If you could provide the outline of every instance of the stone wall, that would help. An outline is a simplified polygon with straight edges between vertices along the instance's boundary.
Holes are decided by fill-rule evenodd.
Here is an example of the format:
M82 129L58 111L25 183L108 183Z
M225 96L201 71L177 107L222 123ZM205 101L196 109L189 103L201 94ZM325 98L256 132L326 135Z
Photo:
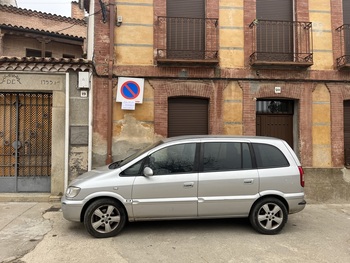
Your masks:
M309 203L350 203L350 171L344 167L343 169L337 168L330 169L316 168L304 168L305 176L305 187L306 201Z

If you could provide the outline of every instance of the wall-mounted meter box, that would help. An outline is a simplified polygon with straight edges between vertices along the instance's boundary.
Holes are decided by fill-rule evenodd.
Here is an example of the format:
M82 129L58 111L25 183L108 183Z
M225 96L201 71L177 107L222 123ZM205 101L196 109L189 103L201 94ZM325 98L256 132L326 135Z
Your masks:
M78 89L89 89L90 85L89 87L89 72L79 72L78 75Z

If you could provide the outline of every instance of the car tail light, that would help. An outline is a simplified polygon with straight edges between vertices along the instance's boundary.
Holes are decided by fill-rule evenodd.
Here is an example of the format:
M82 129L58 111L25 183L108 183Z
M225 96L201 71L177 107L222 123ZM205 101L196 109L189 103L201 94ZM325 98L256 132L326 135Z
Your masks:
M299 168L300 180L300 184L303 188L305 184L304 176L304 172L302 167L301 166L297 167Z

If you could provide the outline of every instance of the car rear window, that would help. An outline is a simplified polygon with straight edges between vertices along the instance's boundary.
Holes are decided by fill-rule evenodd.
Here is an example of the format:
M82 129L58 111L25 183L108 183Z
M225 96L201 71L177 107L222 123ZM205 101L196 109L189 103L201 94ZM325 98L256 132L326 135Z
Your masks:
M257 165L257 168L261 169L266 168L286 167L290 166L289 162L288 161L282 152L276 147L272 145L264 144L253 143L252 145L255 153Z

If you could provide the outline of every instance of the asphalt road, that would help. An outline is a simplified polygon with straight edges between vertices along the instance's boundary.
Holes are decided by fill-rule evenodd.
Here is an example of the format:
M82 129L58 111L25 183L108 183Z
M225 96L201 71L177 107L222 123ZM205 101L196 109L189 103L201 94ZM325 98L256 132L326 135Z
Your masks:
M42 215L42 219L35 224L29 219L31 226L26 228L29 233L24 234L21 242L9 242L13 250L17 255L6 255L0 262L22 262L33 263L48 262L52 263L75 262L115 262L119 263L128 262L134 263L173 262L295 262L350 262L350 204L335 205L325 204L321 205L313 204L307 206L302 212L289 216L289 220L281 234L270 236L262 235L255 232L246 219L173 221L129 223L119 236L106 239L95 239L88 235L82 224L69 222L62 218L62 213L56 209L52 209ZM4 233L8 233L8 229L21 218L19 216L5 226L1 223L0 236L4 238ZM6 240L0 239L0 256L6 247ZM11 228L18 230L21 224L17 224L17 228ZM37 204L41 210L43 205ZM28 209L24 216L32 210ZM35 232L37 232L36 238L33 238ZM31 244L32 250L27 249ZM25 256L18 256L21 252Z

